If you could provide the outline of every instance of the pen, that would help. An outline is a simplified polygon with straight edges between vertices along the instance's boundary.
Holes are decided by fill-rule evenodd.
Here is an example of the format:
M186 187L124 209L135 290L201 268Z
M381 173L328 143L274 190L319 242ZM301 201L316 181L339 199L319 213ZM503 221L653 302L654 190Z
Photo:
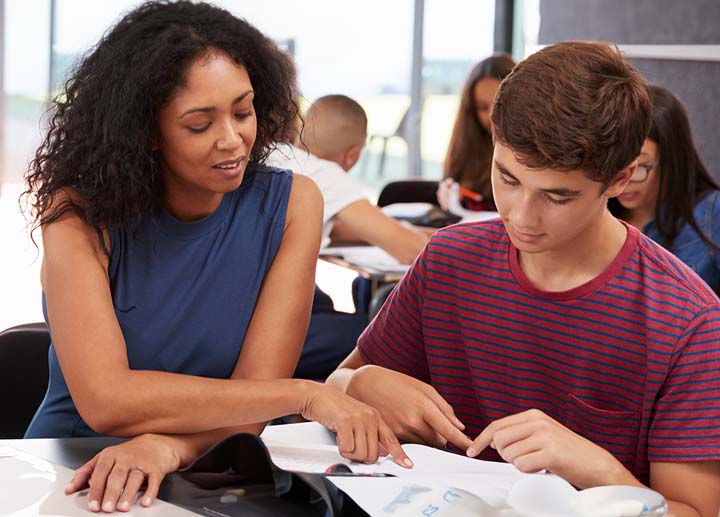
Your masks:
M357 473L352 471L349 466L345 464L340 463L338 464L332 465L326 469L325 474L327 476L354 477L397 477L392 474L382 473Z
M386 473L366 473L344 472L333 472L328 474L327 472L326 477L375 477L375 478L380 477L396 477L395 475Z
M482 195L473 191L462 186L459 186L459 193L461 197L469 199L478 202L482 200Z

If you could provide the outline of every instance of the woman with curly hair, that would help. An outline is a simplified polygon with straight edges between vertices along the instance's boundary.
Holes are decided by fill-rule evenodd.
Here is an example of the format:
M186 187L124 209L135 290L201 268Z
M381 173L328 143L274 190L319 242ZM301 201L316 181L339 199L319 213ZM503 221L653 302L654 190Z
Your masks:
M622 194L608 204L615 215L636 227L674 254L693 269L715 292L720 292L720 186L701 160L693 139L688 115L681 101L668 90L659 86L651 85L652 103L652 123L649 135L644 142L638 160L639 164L635 174Z
M29 168L27 189L37 227L41 226L44 248L42 269L43 305L52 336L49 390L27 431L28 438L111 435L139 437L123 445L107 449L79 470L68 491L76 491L92 477L88 503L92 511L127 510L143 481L149 482L143 504L150 505L165 474L186 464L218 439L239 431L259 433L269 419L296 412L337 431L339 449L347 458L373 462L384 447L401 463L409 461L378 412L326 385L291 378L307 330L322 223L322 199L311 179L262 165L274 142L287 140L298 114L294 67L275 45L251 25L212 5L184 2L147 2L122 18L80 63L54 107L48 132Z
M443 209L464 213L465 209L480 211L494 211L495 207L492 197L490 174L493 151L492 130L490 118L495 96L502 80L512 71L515 63L509 54L497 53L477 63L468 76L460 96L460 104L444 163L444 178L438 191L438 201ZM461 187L479 195L474 199L463 197L461 206L458 196Z

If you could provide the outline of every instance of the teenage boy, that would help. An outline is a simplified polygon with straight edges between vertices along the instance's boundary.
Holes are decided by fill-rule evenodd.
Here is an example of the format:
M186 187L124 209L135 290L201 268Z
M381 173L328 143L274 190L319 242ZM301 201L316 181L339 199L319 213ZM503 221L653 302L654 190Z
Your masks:
M471 456L511 462L522 471L549 470L580 488L616 484L649 486L664 495L674 516L717 516L720 496L720 303L712 291L682 262L607 211L607 200L620 194L636 171L638 154L649 127L651 105L645 83L614 49L603 43L566 42L547 47L519 64L499 88L493 112L495 146L492 175L493 194L501 220L452 226L436 233L359 340L356 348L328 381L379 410L399 438L442 446L448 442Z
M306 114L302 135L295 146L280 148L271 154L268 161L270 165L294 171L312 178L323 194L324 202L323 240L325 245L331 238L349 241L365 241L383 249L403 263L408 264L414 260L430 237L426 232L401 224L368 201L361 186L347 174L358 160L366 141L367 120L365 111L355 100L343 95L329 95L317 99L309 108ZM325 379L352 350L360 334L368 324L368 316L362 306L354 315L335 311L332 301L326 293L316 288L308 332L295 374L298 378Z

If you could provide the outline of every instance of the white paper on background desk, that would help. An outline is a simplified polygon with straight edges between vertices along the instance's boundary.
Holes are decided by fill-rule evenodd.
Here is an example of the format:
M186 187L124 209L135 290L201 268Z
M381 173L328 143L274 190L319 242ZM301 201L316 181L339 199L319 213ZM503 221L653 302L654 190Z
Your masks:
M492 211L466 211L466 213L462 214L462 219L458 222L462 223L477 222L495 219L499 218L499 213Z
M390 217L403 219L407 219L421 217L437 207L431 203L423 202L410 202L408 203L394 203L381 208L382 212Z
M320 255L332 256L336 256L358 267L371 269L383 272L404 272L409 269L409 265L402 264L381 248L374 246L348 246L346 247L328 247L320 249Z
M100 515L89 511L86 490L69 496L64 493L65 488L72 478L74 471L65 467L53 464L41 458L8 446L0 446L0 515L18 517L94 515ZM137 505L133 506L130 511L119 515L139 517L153 517L190 516L195 514L157 499L149 509Z

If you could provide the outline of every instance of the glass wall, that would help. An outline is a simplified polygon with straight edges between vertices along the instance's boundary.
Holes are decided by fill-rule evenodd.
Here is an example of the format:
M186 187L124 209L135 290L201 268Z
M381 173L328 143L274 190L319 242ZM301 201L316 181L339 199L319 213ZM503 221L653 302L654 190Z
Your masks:
M423 89L424 101L421 128L421 154L423 165L423 176L434 179L442 177L442 165L459 103L459 95L467 75L474 64L493 53L494 0L455 0L450 2L442 0L425 0Z
M538 36L540 24L540 0L515 0L513 42L513 54L517 63L538 50Z
M366 184L378 186L393 177L404 177L407 173L406 159L407 147L400 138L387 139L386 155L381 157L384 140L395 133L410 103L409 90L412 49L413 0L366 0L360 3L351 3L334 0L314 0L310 3L291 0L270 0L254 3L241 3L231 0L217 2L237 15L245 18L278 42L287 42L294 55L301 90L308 103L323 95L340 93L353 97L363 106L368 116L369 144L360 161L350 173Z
M414 11L417 0L367 0L360 2L325 0L302 2L295 0L269 0L254 2L235 0L216 0L217 4L248 20L288 50L295 58L301 90L307 103L325 94L342 93L359 100L368 114L370 139L365 153L351 173L364 184L377 190L388 181L407 177L407 149L403 121L410 104L410 88ZM26 236L26 222L18 210L17 198L22 189L23 175L43 132L43 112L74 66L121 14L139 4L140 0L0 0L4 8L4 44L3 83L4 114L1 119L3 143L0 167L0 241L13 250L0 267L0 284L18 295L0 297L0 330L12 324L40 319L39 253ZM423 101L420 148L424 176L438 178L457 107L457 97L470 66L491 52L493 37L494 0L424 0Z
M21 182L29 156L37 145L41 132L39 120L46 104L49 73L49 24L50 16L49 3L45 0L5 1L5 26L2 33L4 38L4 120L0 121L3 125L4 144L0 175L4 183L16 184Z
M371 0L350 4L333 0L318 0L308 3L291 0L268 0L264 2L240 2L236 0L217 0L217 4L246 19L290 51L296 60L301 90L307 103L324 94L342 93L356 98L367 110L369 121L369 146L353 172L362 182L379 187L382 183L407 176L405 129L402 122L409 105L414 0ZM23 143L8 142L5 159L14 161L4 169L17 170L26 160L36 141L12 126L22 117L38 132L37 120L46 100L48 88L59 89L72 66L101 36L123 12L137 5L141 0L54 0L54 42L50 56L50 0L28 0L23 2L6 1L6 55L7 133ZM494 9L494 0L425 0L423 59L423 104L421 128L421 153L424 177L439 178L458 102L457 97L470 66L492 52Z
M84 53L95 45L106 30L126 11L141 3L141 0L105 0L101 2L85 0L54 0L55 5L54 22L55 38L52 51L52 59L53 87L58 90L72 67Z

